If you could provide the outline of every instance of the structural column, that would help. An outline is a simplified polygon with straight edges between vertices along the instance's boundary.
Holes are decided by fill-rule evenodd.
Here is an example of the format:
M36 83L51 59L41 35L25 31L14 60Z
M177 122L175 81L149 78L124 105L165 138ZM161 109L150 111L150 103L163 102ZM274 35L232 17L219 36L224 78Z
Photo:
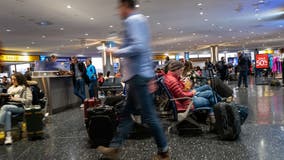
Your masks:
M113 70L113 58L112 53L106 53L106 49L109 48L113 47L110 45L111 46L106 46L109 45L105 42L104 41L102 45L103 47L102 57L103 61L103 72L106 77L107 72L110 71L112 75L113 73L114 75Z
M215 46L210 46L211 52L211 61L214 65L218 60L218 46L217 45Z

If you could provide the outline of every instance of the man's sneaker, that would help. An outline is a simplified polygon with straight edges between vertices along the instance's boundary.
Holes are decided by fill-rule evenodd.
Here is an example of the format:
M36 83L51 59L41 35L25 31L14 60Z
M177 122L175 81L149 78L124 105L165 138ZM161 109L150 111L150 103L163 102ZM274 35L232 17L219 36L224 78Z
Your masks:
M12 137L10 136L6 136L4 144L9 145L11 145L13 142Z
M168 152L164 152L162 153L158 153L158 154L153 156L152 159L153 160L170 160L170 157Z
M99 146L95 149L100 152L105 156L103 157L113 160L118 160L119 158L119 151L121 151L117 148L107 147L101 146Z

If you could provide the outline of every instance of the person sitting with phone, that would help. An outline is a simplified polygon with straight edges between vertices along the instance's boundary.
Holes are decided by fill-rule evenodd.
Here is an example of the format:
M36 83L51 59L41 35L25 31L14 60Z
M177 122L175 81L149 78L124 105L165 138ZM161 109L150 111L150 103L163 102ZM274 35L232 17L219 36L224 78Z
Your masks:
M195 108L206 107L212 107L211 111L210 109L209 117L212 124L215 123L215 115L214 117L213 107L216 103L212 90L204 90L207 88L196 89L192 89L186 88L184 83L181 79L181 75L183 71L183 65L181 62L177 61L171 61L169 65L169 69L168 73L164 76L164 81L167 87L171 93L173 97L173 98L192 97L193 104ZM177 100L175 101L178 111L185 111L189 105L191 100L187 99L186 100L182 99L183 100Z
M4 125L6 134L5 140L4 144L12 144L13 140L12 141L11 130L11 118L12 114L17 114L24 113L25 109L26 108L31 105L32 99L32 93L23 74L19 73L14 73L11 77L12 86L9 87L7 93L10 94L10 99L9 101L13 102L17 102L15 103L7 104L3 105L0 111L0 124ZM19 105L16 104L19 103Z

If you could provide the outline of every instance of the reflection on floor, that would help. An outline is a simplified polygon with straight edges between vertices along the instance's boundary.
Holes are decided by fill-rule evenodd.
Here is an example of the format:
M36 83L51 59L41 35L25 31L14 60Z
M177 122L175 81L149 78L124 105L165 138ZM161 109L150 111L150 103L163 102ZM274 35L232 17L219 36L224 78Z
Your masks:
M262 85L254 86L252 80L248 89L244 89L234 90L236 101L249 106L250 113L246 122L242 127L242 132L239 140L232 142L227 142L218 140L215 135L208 134L196 137L180 137L176 135L168 135L172 158L175 160L208 159L225 160L229 159L236 160L244 160L248 159L253 160L284 160L284 100L284 87L273 87ZM54 115L46 128L47 137L43 140L31 141L24 140L16 142L10 146L0 145L0 160L10 159L29 160L37 160L41 159L46 160L56 159L69 160L77 160L98 159L101 155L89 146L87 134L83 124L82 111L78 108ZM152 139L144 140L128 140L124 146L122 151L122 155L121 159L126 160L141 160L150 159L151 155L154 154L156 149ZM230 85L236 87L235 82Z

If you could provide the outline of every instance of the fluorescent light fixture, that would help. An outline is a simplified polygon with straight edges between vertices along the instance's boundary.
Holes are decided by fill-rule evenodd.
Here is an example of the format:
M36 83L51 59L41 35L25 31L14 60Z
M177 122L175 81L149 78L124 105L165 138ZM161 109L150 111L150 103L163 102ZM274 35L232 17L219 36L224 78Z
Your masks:
M92 18L91 16L90 20L94 20L93 16Z

